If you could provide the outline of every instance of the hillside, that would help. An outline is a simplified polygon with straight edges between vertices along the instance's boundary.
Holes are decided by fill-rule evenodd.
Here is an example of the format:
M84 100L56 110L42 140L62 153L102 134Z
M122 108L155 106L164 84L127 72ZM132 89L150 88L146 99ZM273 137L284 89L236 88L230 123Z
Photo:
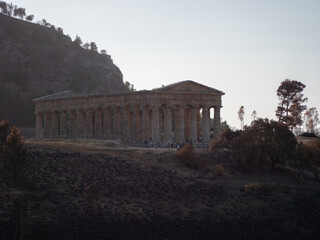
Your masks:
M70 89L81 92L111 92L128 91L128 88L124 85L121 71L113 62L110 55L104 54L100 54L95 51L85 49L74 43L71 38L57 31L53 27L49 28L36 24L23 21L0 14L0 101L1 105L0 112L0 119L7 119L12 123L24 126L30 126L34 125L34 107L31 101L32 99L40 96Z
M176 149L141 149L118 147L106 142L43 142L30 140L26 144L29 151L24 180L20 185L14 183L8 171L4 171L0 176L0 239L13 239L13 235L20 233L21 239L255 239L320 239L320 200L319 181L314 181L312 176L305 175L305 182L299 183L290 170L281 169L272 174L266 172L262 174L255 172L247 175L242 173L235 163L224 152L198 153L210 160L209 164L197 169L186 168L174 155ZM215 168L216 164L223 166L223 170ZM94 191L87 191L89 186L93 186ZM0 170L4 167L0 160Z

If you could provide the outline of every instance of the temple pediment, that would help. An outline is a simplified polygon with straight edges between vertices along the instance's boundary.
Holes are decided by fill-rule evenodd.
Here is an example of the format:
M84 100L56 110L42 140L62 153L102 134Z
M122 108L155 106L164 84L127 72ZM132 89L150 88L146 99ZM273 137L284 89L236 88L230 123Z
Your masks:
M189 93L196 94L194 93L205 94L224 95L224 93L223 92L213 88L200 84L190 80L186 80L188 81L182 81L177 83L171 84L161 88L155 89L155 91L167 92L172 93Z

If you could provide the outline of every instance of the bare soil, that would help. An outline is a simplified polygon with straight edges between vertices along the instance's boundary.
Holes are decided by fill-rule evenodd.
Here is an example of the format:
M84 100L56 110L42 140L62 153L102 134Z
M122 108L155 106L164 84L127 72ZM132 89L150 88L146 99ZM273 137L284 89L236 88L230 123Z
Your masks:
M298 180L289 169L278 169L274 174L257 172L244 175L223 151L211 153L198 151L196 156L200 159L205 157L209 160L208 164L197 169L191 169L183 165L175 156L176 149L129 148L110 142L92 142L44 141L27 140L28 154L28 164L25 175L19 184L12 181L12 176L1 165L0 186L0 239L11 239L19 233L21 239L320 239L320 183L314 180L312 174L306 174L303 181ZM86 197L85 188L92 185L95 190L91 203ZM18 198L22 206L19 214L14 204Z

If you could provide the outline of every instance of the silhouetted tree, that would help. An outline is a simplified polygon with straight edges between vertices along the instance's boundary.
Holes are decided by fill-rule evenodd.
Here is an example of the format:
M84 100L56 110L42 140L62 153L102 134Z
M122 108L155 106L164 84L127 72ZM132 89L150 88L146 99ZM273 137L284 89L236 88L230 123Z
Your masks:
M241 129L245 128L244 127L244 114L245 114L244 110L244 106L241 106L239 109L238 113L238 117L241 123Z
M90 50L96 52L98 51L98 48L95 42L91 42L90 45Z
M307 110L304 115L305 125L306 123L306 129L308 133L316 133L316 127L319 122L319 115L317 109L314 107L312 107Z
M40 25L47 27L50 27L52 25L49 23L44 19L42 19L40 23Z
M104 55L108 53L105 51L107 50L103 49L99 52Z
M13 11L15 7L15 4L14 6L11 2L10 4L7 4L7 10L8 8L7 15L11 17L13 15Z
M306 108L306 106L302 104L307 101L302 92L305 87L305 85L298 81L294 80L287 79L282 81L280 85L277 90L277 95L280 101L277 108L276 113L277 118L278 116L279 122L283 123L288 126L292 131L294 127L302 125L302 113Z
M1 13L5 14L9 14L8 13L7 3L3 1L0 1L0 5Z
M14 12L14 16L17 17L17 16L22 19L26 16L26 13L25 8L19 8L15 7Z
M7 136L5 150L4 148L5 155L13 172L14 178L16 180L18 179L19 173L25 162L26 158L26 150L23 145L24 145L24 139L21 135L20 130L15 126L13 126L10 131L10 134Z
M251 115L252 122L253 120L254 122L257 118L257 112L254 110Z
M7 136L9 132L9 122L6 120L4 120L0 122L0 145L3 144L1 145L6 145Z
M63 34L63 29L61 27L57 27L56 29L58 33L59 32L61 34Z
M32 22L34 18L34 15L28 15L27 17L26 15L26 20L30 22Z
M88 50L90 45L89 44L88 42L84 43L82 46L83 48Z
M76 35L75 40L72 42L77 46L81 46L82 44L82 38L81 40L80 36Z

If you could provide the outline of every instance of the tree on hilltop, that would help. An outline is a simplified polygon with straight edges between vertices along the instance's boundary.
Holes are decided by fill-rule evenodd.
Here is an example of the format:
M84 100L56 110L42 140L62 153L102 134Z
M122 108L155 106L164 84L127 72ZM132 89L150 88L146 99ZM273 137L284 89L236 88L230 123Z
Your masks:
M31 14L31 15L26 16L26 20L30 22L32 22L34 18L34 15Z
M6 14L8 13L8 10L6 2L2 1L0 1L0 5L1 13Z
M241 129L245 128L244 127L244 114L245 114L244 110L244 106L241 106L239 109L238 113L238 117L241 123Z
M305 125L306 123L306 129L308 133L316 133L316 127L319 122L319 115L317 109L314 107L312 107L307 110L304 115Z
M278 106L276 110L276 116L278 117L279 121L283 123L288 126L292 131L294 127L302 125L302 112L307 108L303 103L307 101L302 92L305 87L304 83L294 80L287 79L282 81L280 85L277 90L277 95L279 99Z
M90 50L96 52L98 52L98 48L95 42L91 42L90 45Z
M15 7L14 10L14 15L15 17L19 17L20 19L24 19L25 15L26 17L26 12L25 8L19 8Z

